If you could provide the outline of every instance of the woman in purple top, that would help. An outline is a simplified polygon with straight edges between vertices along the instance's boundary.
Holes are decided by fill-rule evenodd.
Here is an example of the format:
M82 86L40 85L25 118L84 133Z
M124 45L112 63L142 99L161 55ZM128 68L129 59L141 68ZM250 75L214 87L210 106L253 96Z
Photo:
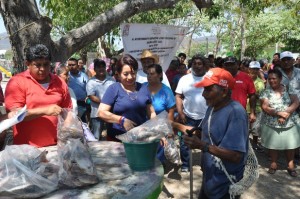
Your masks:
M134 127L142 124L147 120L156 116L155 111L153 107L150 93L146 85L143 85L135 81L138 68L138 64L136 60L129 54L124 54L118 61L116 65L116 74L119 82L117 82L108 87L103 97L98 110L98 116L104 121L109 123L107 129L107 141L120 141L114 136L122 134L128 131Z

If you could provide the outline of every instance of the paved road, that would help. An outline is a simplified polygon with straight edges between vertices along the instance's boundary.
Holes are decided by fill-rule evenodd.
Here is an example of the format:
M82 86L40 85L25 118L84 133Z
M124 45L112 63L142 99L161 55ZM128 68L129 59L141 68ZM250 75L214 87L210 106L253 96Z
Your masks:
M259 171L260 175L258 181L246 192L242 195L241 199L294 199L300 198L300 166L296 169L299 174L299 176L295 178L290 177L287 173L286 169L286 165L283 152L280 155L279 163L278 165L279 167L276 173L273 175L268 174L267 172L269 165L269 161L268 157L266 153L256 153L258 159L259 165ZM190 198L189 183L189 174L185 173L181 174L179 167L175 167L170 163L168 163L164 179L164 185L163 192L160 194L159 199L175 198L176 199ZM193 195L196 199L200 188L201 184L202 173L200 167L200 150L194 150L193 155L193 160L194 182L193 180L194 190Z

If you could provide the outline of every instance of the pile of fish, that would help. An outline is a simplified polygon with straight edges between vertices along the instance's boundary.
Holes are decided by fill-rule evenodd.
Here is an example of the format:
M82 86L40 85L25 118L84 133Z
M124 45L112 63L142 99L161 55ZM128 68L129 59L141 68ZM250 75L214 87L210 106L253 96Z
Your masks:
M59 173L59 182L60 186L73 187L80 187L98 183L99 181L96 170L92 161L91 155L88 150L88 146L84 137L83 133L83 129L80 122L75 114L68 112L68 114L63 114L59 116L58 141L58 148L57 150L58 154L58 158L60 166Z
M81 187L98 183L99 179L90 154L88 148L86 141L83 134L83 130L81 124L76 115L65 108L63 112L58 118L59 119L58 128L58 136L57 157L55 157L55 161L48 161L46 157L47 152L39 150L38 148L28 145L17 145L7 146L0 154L0 198L6 197L15 198L36 198L47 194L61 187Z
M49 163L46 158L46 151L42 152L35 147L28 145L13 145L11 146L7 146L4 151L0 152L0 197L25 198L34 198L42 196L47 194L57 189L58 181L58 174L59 166Z

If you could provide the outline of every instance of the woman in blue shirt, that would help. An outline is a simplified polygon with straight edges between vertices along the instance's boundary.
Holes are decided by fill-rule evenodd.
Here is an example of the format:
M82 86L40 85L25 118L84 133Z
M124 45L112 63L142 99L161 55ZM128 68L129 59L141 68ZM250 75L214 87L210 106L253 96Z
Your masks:
M149 66L148 67L147 72L147 76L148 82L144 83L144 84L148 86L148 88L151 94L152 104L157 115L163 111L167 111L168 113L168 119L172 121L174 120L174 112L176 103L175 102L175 98L172 91L169 87L162 83L163 75L161 66L157 64L153 64ZM157 158L163 163L165 159L163 147L166 143L166 138L162 139L161 145L159 146L157 154Z
M151 96L147 86L136 82L136 76L138 68L138 64L136 60L129 54L124 54L118 61L116 65L116 74L119 81L109 86L106 91L103 97L98 110L98 116L103 120L108 123L107 132L107 141L120 141L114 136L122 134L128 131L134 127L140 125L146 121L156 116L152 103Z

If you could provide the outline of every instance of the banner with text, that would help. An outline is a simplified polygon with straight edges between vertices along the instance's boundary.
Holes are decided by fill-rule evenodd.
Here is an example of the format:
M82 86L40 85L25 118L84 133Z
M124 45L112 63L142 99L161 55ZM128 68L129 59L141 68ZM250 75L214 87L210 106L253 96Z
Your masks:
M141 69L141 64L139 60L142 52L144 49L148 49L159 56L159 63L163 68L164 71L166 71L172 59L176 56L176 52L184 37L187 33L188 29L187 27L176 26L157 24L121 24L121 31L124 49L124 52L131 55L139 61L139 69Z

